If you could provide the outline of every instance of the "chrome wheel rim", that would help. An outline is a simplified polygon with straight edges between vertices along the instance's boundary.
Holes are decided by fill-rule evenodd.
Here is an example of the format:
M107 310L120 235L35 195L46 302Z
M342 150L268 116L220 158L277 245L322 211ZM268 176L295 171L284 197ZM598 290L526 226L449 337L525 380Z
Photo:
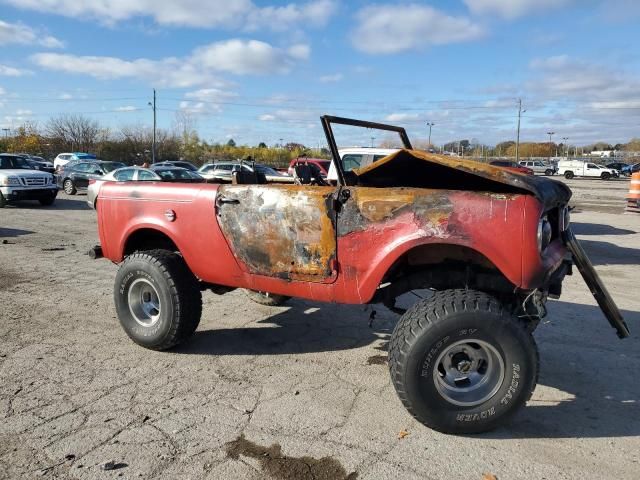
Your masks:
M68 180L64 183L64 187L65 193L69 194L73 189L73 185L71 181L69 180Z
M443 350L437 359L433 374L433 379L437 390L445 400L455 405L469 407L476 406L486 401L495 395L503 383L505 375L504 360L495 347L482 340L476 339L466 339L454 343Z
M159 321L161 312L161 306L159 296L157 290L150 281L144 278L141 278L134 281L129 288L128 297L128 303L131 314L137 323L144 327L150 327L154 325Z

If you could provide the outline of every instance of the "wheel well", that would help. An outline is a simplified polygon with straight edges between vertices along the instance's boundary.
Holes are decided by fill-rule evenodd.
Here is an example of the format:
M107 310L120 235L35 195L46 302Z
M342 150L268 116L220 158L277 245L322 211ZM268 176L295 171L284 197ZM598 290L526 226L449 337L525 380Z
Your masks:
M138 251L161 249L171 251L179 251L179 249L169 236L155 229L139 229L130 235L126 242L123 254L126 256Z
M496 296L511 295L518 289L486 256L471 248L459 245L443 244L429 244L415 247L399 257L385 275L376 293L376 300L385 303L394 302L395 298L409 291L428 288L438 290L462 288L473 289L495 294Z

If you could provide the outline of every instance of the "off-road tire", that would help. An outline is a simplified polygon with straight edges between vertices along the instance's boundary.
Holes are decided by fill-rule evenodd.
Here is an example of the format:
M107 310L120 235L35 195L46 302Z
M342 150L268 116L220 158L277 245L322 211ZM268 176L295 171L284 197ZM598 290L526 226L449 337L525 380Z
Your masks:
M283 304L287 302L291 297L271 293L245 289L244 291L248 298L254 302L260 304L270 306L278 306Z
M446 290L435 293L431 298L419 301L401 317L391 337L389 353L389 367L392 381L399 397L406 408L418 421L433 429L444 433L469 434L489 431L501 425L530 398L537 382L539 363L538 351L533 337L527 332L525 324L520 321L494 298L482 292L467 290ZM440 393L436 378L440 356L466 340L470 342L484 342L492 347L502 359L503 373L495 383L495 393L473 406L465 406L454 403Z
M0 208L4 208L7 204L7 201L3 194L0 191Z
M55 201L57 196L55 193L44 198L39 198L39 203L43 206L52 206Z
M552 169L546 169L544 173L545 173L546 176L552 176L554 172Z
M166 250L151 250L136 252L128 256L121 265L116 275L114 290L114 295L117 314L121 324L127 334L135 343L152 350L165 350L180 344L192 335L200 321L202 309L202 297L198 282L180 255ZM129 293L135 282L151 285L157 294L159 306L159 317L153 325L145 326L137 320L129 301Z
M574 178L574 173L572 171L568 171L564 173L564 175L566 179L570 179Z
M601 179L604 180L609 180L611 178L611 174L607 172L603 172L601 175Z
M65 179L63 183L63 189L67 195L74 195L78 192L72 180L70 179Z

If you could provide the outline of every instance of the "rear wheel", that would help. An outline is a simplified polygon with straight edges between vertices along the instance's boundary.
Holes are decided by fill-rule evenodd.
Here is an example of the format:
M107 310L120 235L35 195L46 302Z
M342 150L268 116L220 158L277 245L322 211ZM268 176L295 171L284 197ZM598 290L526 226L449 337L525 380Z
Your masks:
M263 305L272 306L278 306L283 304L288 301L291 297L259 291L244 289L245 293L249 299L255 302Z
M389 359L391 377L399 397L410 413L426 426L445 433L476 433L490 430L501 425L529 399L537 382L538 368L538 352L533 338L527 331L524 325L494 298L482 292L463 290L446 290L434 294L431 298L420 301L402 316L391 337Z
M63 188L66 194L71 195L75 195L77 192L76 188L72 180L70 179L66 179L63 183Z
M574 173L571 171L566 171L564 175L566 179L570 179L574 178Z
M114 291L116 309L121 325L132 340L143 347L155 350L166 350L182 342L192 335L199 323L202 309L202 298L197 279L191 272L180 255L166 250L151 250L134 253L126 258L117 272Z
M611 175L611 174L607 172L603 172L601 175L601 179L606 180L610 179Z

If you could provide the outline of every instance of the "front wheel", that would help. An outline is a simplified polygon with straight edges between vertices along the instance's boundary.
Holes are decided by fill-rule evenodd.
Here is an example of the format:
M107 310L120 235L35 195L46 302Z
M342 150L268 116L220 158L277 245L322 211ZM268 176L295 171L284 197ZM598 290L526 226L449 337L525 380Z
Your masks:
M548 176L549 176L553 175L554 171L551 169L546 169L545 171L545 175Z
M6 198L4 196L0 191L0 208L4 208L7 204Z
M121 324L128 336L136 343L146 348L157 350L165 350L179 344L191 336L196 329L200 320L202 308L202 298L197 279L191 272L180 255L166 250L151 250L133 253L126 258L117 272L114 291L116 310Z
M603 180L607 180L610 179L611 175L611 174L607 172L603 172L601 175L601 179Z
M72 180L70 179L66 179L63 183L63 188L66 194L71 195L75 195L77 192L76 188Z
M466 290L445 290L417 303L402 316L390 338L389 365L392 381L399 397L410 413L418 420L430 428L446 433L466 434L484 432L500 426L529 399L537 382L538 370L538 354L535 342L522 323L494 298L482 292Z
M245 293L249 299L256 303L269 306L279 306L287 302L291 297L276 294L272 294L268 292L257 291L253 290L245 289Z
M46 197L42 198L39 199L39 203L44 206L51 206L55 201L57 195L55 194L51 194Z

